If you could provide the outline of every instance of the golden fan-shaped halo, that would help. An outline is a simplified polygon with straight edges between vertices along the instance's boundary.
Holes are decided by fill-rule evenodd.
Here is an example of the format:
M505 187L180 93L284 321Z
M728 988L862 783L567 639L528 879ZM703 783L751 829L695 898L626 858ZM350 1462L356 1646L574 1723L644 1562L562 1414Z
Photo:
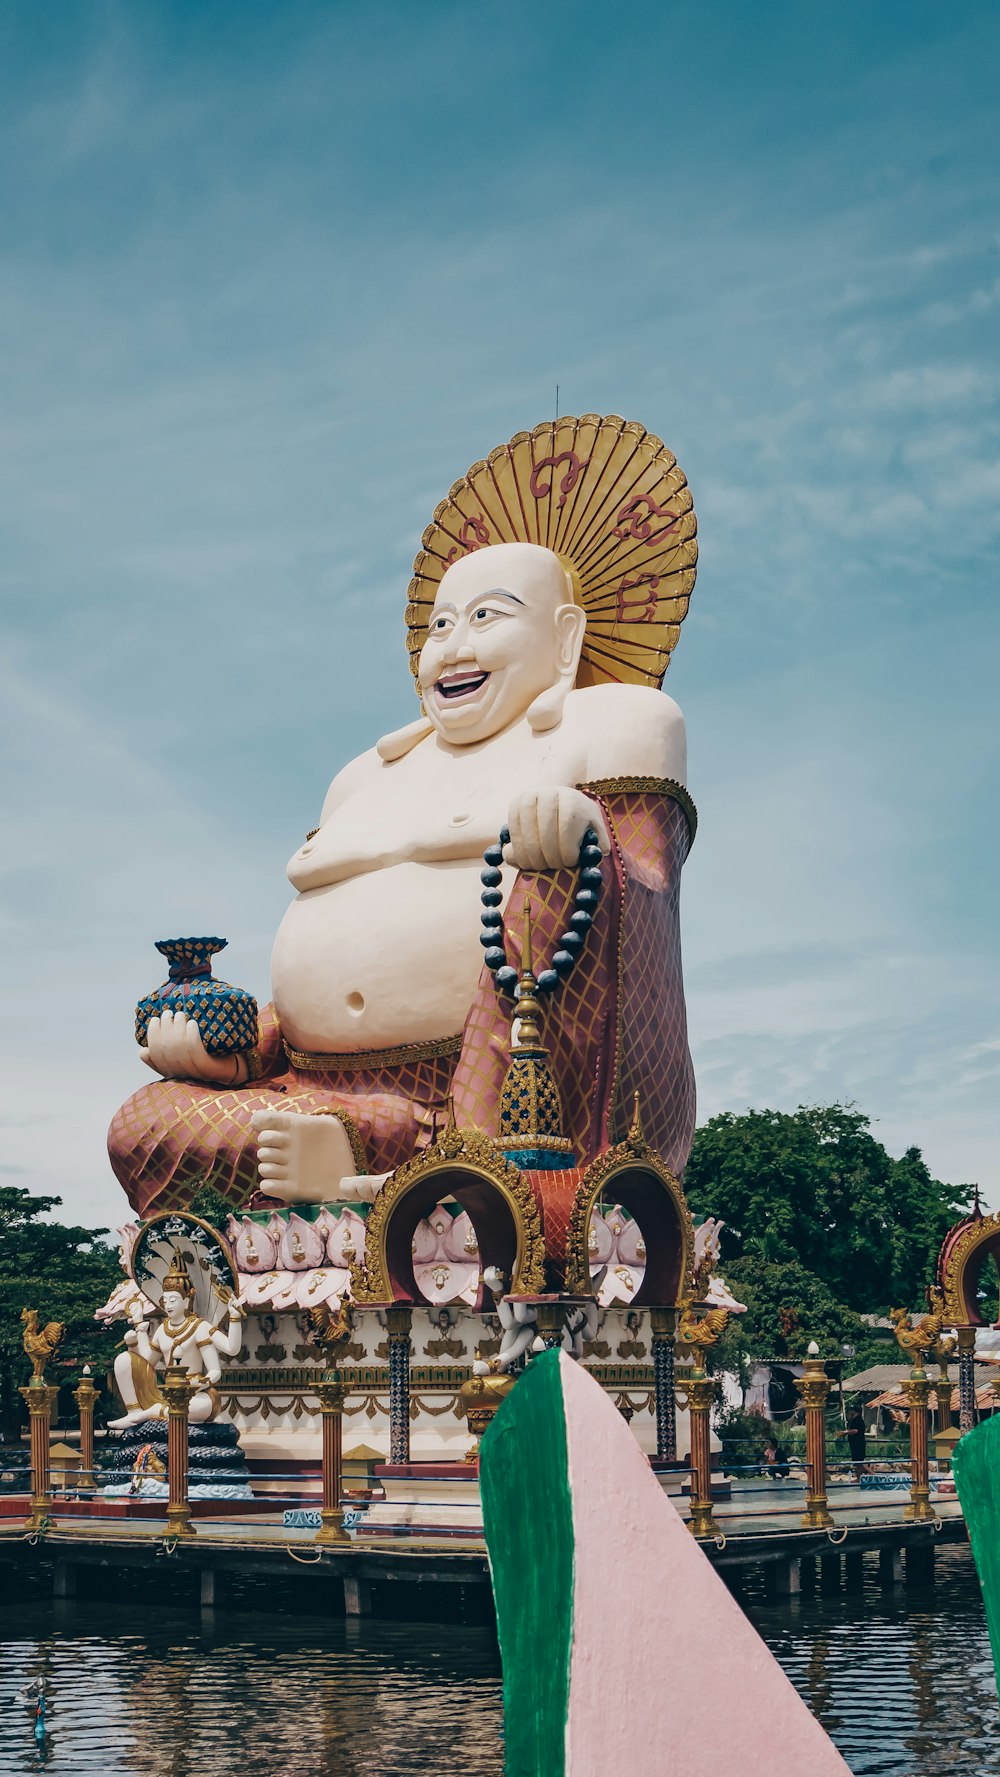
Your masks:
M471 467L436 508L414 564L406 615L411 672L415 675L437 589L448 565L478 548L505 542L531 542L554 550L573 574L588 621L576 685L616 682L660 686L695 584L697 555L697 523L687 479L662 441L636 422L588 413L580 418L566 416L518 434Z

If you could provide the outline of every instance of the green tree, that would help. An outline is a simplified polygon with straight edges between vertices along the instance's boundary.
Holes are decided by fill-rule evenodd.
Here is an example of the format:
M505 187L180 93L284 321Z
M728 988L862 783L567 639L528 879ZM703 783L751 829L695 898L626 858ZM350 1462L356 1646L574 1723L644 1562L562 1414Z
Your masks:
M800 1108L792 1114L768 1110L719 1114L697 1131L685 1175L685 1187L694 1214L722 1216L727 1225L721 1240L726 1262L746 1253L775 1264L796 1263L827 1285L835 1301L861 1311L873 1311L897 1304L920 1307L944 1234L969 1204L969 1189L947 1186L932 1177L916 1147L895 1161L872 1134L868 1117L851 1105Z
M196 1186L190 1198L190 1213L220 1232L225 1233L229 1215L238 1213L232 1202L219 1192L212 1182L210 1175L201 1175L201 1182L191 1181Z
M67 1332L47 1379L72 1386L79 1380L84 1363L91 1363L99 1383L118 1343L118 1333L101 1325L92 1318L122 1276L115 1249L104 1241L108 1230L64 1225L46 1218L63 1200L54 1196L33 1196L19 1187L0 1187L0 1436L16 1439L24 1410L16 1388L30 1377L30 1362L23 1353L21 1312L25 1306L37 1309L40 1322L63 1321ZM71 1405L62 1400L59 1407L64 1411Z
M886 1347L874 1345L871 1334L856 1312L844 1306L822 1280L796 1261L774 1263L750 1254L725 1264L725 1279L736 1298L746 1305L746 1313L732 1316L725 1332L713 1351L714 1368L730 1370L748 1381L748 1366L754 1359L802 1359L811 1340L816 1339L824 1358L840 1358L842 1345L854 1346L857 1355L852 1363L881 1361Z

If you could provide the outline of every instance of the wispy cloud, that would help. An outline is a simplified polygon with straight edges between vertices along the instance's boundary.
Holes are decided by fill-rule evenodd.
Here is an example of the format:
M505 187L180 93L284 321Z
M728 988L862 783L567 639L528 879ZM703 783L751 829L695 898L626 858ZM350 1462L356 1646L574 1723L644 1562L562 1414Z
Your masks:
M411 558L434 504L467 463L553 406L632 413L665 435L689 473L701 518L702 573L670 682L690 721L693 789L704 819L684 890L691 1015L704 1107L856 1096L899 1144L921 1141L940 1175L975 1176L998 1193L993 1076L996 839L984 809L997 764L995 571L1000 451L996 355L995 113L984 44L1000 27L912 7L905 43L864 7L865 65L850 52L850 19L766 1L752 16L702 14L665 104L675 27L650 6L618 37L588 4L470 20L460 8L245 7L238 36L220 18L155 0L144 9L83 9L49 45L4 20L0 59L0 593L9 648L0 694L5 737L5 1011L0 1062L11 1090L8 1147L26 1180L110 1221L121 1206L101 1153L106 1116L140 1076L130 1027L133 999L156 978L155 937L205 924L231 937L231 975L265 996L270 938L289 893L282 872L340 762L412 712L401 625Z

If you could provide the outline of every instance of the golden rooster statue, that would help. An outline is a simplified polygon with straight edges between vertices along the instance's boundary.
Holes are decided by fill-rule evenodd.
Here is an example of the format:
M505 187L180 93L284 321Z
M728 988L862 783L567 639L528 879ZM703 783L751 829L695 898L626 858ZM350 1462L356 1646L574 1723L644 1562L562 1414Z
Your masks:
M306 1316L313 1342L325 1350L336 1355L346 1347L350 1340L353 1329L353 1309L349 1300L343 1300L335 1313L326 1302L307 1310Z
M25 1329L23 1335L23 1349L32 1361L32 1382L44 1383L44 1371L46 1363L54 1354L64 1338L65 1324L52 1321L39 1331L37 1310L24 1308L21 1317Z
M681 1311L675 1333L676 1345L690 1351L697 1367L703 1367L705 1351L714 1345L724 1332L730 1318L728 1310L720 1307L710 1308L700 1316L694 1311L693 1296L687 1295L679 1305Z
M930 1312L913 1324L907 1309L897 1308L891 1311L890 1317L897 1342L917 1367L921 1367L928 1353L934 1349L940 1338L944 1321L944 1304L942 1292L936 1288L929 1291Z

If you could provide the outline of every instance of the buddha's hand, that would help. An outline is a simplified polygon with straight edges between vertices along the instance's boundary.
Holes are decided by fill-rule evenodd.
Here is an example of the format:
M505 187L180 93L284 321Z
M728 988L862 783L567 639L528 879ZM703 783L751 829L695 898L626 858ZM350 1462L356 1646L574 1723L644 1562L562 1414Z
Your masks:
M341 1179L356 1174L356 1163L345 1129L335 1115L274 1109L254 1112L250 1120L258 1135L258 1169L262 1190L268 1195L289 1203L337 1201Z
M140 1048L140 1057L153 1070L165 1078L184 1079L234 1086L243 1083L247 1076L246 1062L239 1055L213 1056L205 1049L197 1022L182 1012L174 1012L169 1009L149 1020L145 1047Z
M582 839L588 828L593 828L603 855L610 851L610 842L602 813L598 805L580 791L568 786L548 786L537 790L521 792L511 802L507 823L510 839L504 850L504 861L517 869L533 871L577 866Z

